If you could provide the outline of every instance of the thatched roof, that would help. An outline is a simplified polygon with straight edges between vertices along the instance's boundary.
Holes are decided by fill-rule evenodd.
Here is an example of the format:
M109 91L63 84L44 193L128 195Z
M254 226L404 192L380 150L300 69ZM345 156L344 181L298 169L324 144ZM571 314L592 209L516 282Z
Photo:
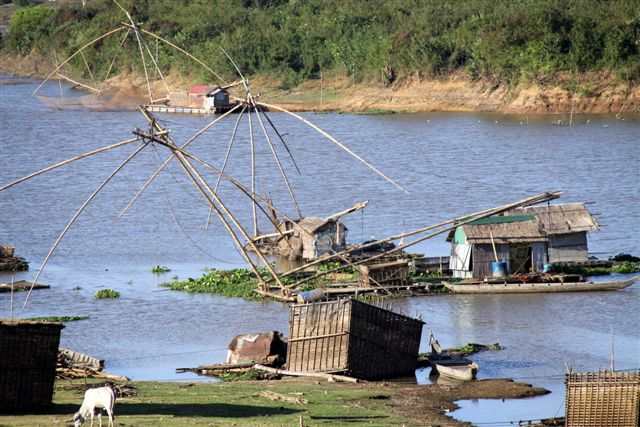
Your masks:
M470 224L462 226L468 243L473 244L491 244L491 236L493 235L494 242L497 244L508 243L533 242L543 242L549 239L542 231L538 220L529 220L525 221L496 223L481 224L477 225Z
M569 234L572 233L597 230L599 228L597 223L587 208L584 203L575 203L571 204L563 204L522 208L508 212L504 215L535 215L540 222L543 232L547 235Z
M502 216L498 216L487 218L462 226L467 242L471 244L491 244L491 235L496 244L509 243L540 242L547 241L550 235L566 234L596 230L599 228L597 223L583 203L566 204L520 208L507 212ZM452 241L455 231L449 232L448 241Z
M316 217L305 217L298 221L297 224L299 227L308 232L312 233L314 232L332 220Z

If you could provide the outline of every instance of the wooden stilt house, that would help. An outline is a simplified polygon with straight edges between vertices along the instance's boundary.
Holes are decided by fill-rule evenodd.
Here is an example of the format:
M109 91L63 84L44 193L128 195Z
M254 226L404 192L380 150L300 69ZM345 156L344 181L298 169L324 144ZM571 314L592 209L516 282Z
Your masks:
M508 262L509 272L514 273L542 272L546 264L588 261L587 232L598 229L598 224L583 203L531 207L516 209L499 216L488 217L459 227L451 231L447 239L452 244L450 266L454 277L482 279L492 276L492 263L497 260Z

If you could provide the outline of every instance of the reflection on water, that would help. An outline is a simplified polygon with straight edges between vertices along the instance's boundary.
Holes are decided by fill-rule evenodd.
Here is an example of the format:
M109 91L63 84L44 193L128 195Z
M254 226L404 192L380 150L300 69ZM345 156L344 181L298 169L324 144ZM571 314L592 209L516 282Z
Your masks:
M303 214L325 217L365 199L371 200L366 210L345 217L350 241L359 242L379 238L505 203L539 192L558 188L565 191L565 202L588 201L604 229L589 235L589 250L602 258L622 252L640 254L638 195L640 153L638 117L574 116L577 126L553 126L554 117L529 118L529 125L519 117L487 114L444 114L371 116L304 114L410 190L409 196L401 193L297 120L273 112L270 116L285 136L303 174L296 174L284 152L282 158ZM246 266L221 225L215 222L206 230L208 207L174 163L120 220L118 214L160 163L153 150L145 150L101 192L63 241L40 279L53 288L37 292L21 316L88 315L88 320L68 323L62 334L63 346L107 359L107 370L141 379L180 379L189 374L175 374L174 369L224 361L230 338L242 332L288 331L288 310L284 304L248 302L232 298L170 292L157 285L176 276L182 279L202 275L204 267L231 268ZM563 400L562 384L566 361L579 371L608 367L611 326L616 339L617 367L636 368L640 357L639 283L619 292L518 295L441 295L393 301L395 306L408 315L420 314L427 323L421 351L427 351L429 328L444 346L453 347L470 342L503 344L506 350L481 352L473 358L480 364L479 378L512 377L554 390L552 394L500 409L508 419L552 417ZM0 185L62 160L130 137L132 129L147 126L137 112L56 111L47 109L30 96L35 84L0 86ZM0 193L0 241L15 244L17 254L31 261L32 272L16 273L15 279L32 279L53 242L79 206L134 148L126 147L83 160ZM258 188L294 218L295 212L268 146L258 143ZM234 120L218 124L192 147L193 153L218 165L222 164ZM232 151L228 172L249 186L250 148L244 122ZM175 141L182 142L211 120L204 116L163 115ZM251 229L250 200L223 182L218 193L241 222ZM415 250L430 255L446 255L450 249L442 237L419 244ZM485 403L466 402L456 416L473 421ZM105 287L121 292L118 300L95 300L94 293ZM8 294L0 294L0 315L7 316L10 304ZM158 277L149 271L156 264L169 266L172 271ZM428 370L417 372L418 382L428 382ZM265 219L260 224L261 233L273 231ZM54 95L59 85L51 84L44 89ZM538 405L531 415L519 411ZM0 281L10 281L10 274L0 274Z

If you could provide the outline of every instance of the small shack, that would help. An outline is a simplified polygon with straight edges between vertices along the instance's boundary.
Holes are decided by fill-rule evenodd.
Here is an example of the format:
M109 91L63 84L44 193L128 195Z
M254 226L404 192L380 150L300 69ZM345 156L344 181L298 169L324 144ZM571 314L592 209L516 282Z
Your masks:
M306 217L296 221L285 220L278 227L282 235L278 235L278 244L280 255L291 260L314 260L326 253L340 252L346 249L346 236L348 229L344 224L335 219L330 218Z
M414 374L416 366L423 325L422 320L411 318L377 306L352 299L337 300L337 301L295 305L291 306L287 359L287 369L298 372L345 372L355 377L365 379L379 379L399 377Z
M0 319L0 413L16 413L41 409L50 406L52 401L60 335L64 325L57 323L49 323L8 319Z
M492 264L496 259L508 262L509 272L514 273L543 272L545 264L583 262L588 260L587 232L598 229L598 224L583 203L575 203L522 208L509 211L502 215L485 218L458 227L450 232L447 239L451 244L450 268L454 277L482 279L492 276Z

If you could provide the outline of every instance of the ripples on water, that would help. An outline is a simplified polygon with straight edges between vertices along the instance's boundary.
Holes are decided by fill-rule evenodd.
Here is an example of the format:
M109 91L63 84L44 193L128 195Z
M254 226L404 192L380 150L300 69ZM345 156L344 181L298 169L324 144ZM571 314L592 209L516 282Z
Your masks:
M282 149L278 148L304 214L326 216L369 198L369 208L348 217L349 240L356 242L393 234L505 203L548 190L563 189L563 202L588 201L604 229L589 235L590 251L603 258L622 252L640 253L638 194L640 147L640 122L637 116L574 116L575 127L552 125L559 118L447 113L378 116L303 114L410 190L409 196L401 193L318 134L288 116L272 112L270 116L284 135L304 175L297 175ZM108 370L141 379L170 379L191 378L174 374L174 368L223 361L230 338L239 333L288 329L288 312L284 304L251 302L208 295L187 295L164 290L157 285L175 275L181 278L200 276L204 267L231 268L245 265L223 228L216 222L204 231L208 209L177 166L170 167L121 220L115 217L158 165L152 150L146 150L100 194L65 238L40 279L53 289L36 292L21 316L60 315L90 315L90 320L68 323L62 334L62 345L106 359ZM479 353L480 378L513 377L552 389L555 393L504 408L468 401L456 416L476 422L494 421L496 409L511 419L550 417L556 414L563 401L562 380L566 360L578 371L608 367L611 326L616 340L616 365L621 369L637 367L640 354L639 321L640 284L624 291L551 295L437 296L394 301L395 306L407 314L421 314L426 321L425 336L431 328L444 346L457 346L468 342L501 343L505 351ZM0 87L1 121L0 185L56 162L130 137L133 128L147 126L139 112L58 111L47 109L29 95L36 86L32 83ZM0 241L15 244L17 254L31 261L32 272L15 274L15 279L32 279L56 237L86 197L134 148L130 146L80 161L0 193ZM293 217L294 211L268 147L259 139L259 192L266 188L276 203ZM222 122L193 146L192 152L220 166L236 118ZM249 145L246 129L241 127L228 173L249 185ZM183 141L211 120L200 116L163 115L175 141ZM248 200L223 183L219 193L244 224L250 225ZM444 238L434 238L415 248L432 256L449 254ZM111 288L122 292L119 300L96 300L92 297L98 288ZM148 272L156 264L171 266L172 272L159 277ZM0 294L0 315L8 316L9 295ZM418 380L425 383L428 372L418 371ZM53 95L58 84L45 87Z

